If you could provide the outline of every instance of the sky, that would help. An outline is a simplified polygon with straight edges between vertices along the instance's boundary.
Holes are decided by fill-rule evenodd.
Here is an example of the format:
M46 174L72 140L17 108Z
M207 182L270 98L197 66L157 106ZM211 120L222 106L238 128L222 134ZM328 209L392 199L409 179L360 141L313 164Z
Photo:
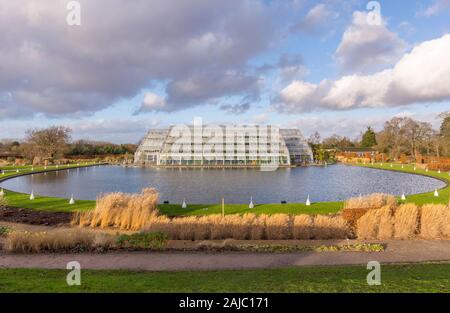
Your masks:
M67 0L0 0L0 135L0 139L22 139L27 129L63 125L73 128L73 138L126 143L137 143L150 128L159 128L174 124L190 124L195 117L201 117L204 123L267 124L299 128L306 137L318 130L323 138L335 134L356 138L369 126L380 131L385 121L395 116L407 116L439 126L439 113L450 110L450 0L431 0L427 1L395 0L376 1L338 0L313 1L305 0L189 0L117 0L75 1L79 8Z

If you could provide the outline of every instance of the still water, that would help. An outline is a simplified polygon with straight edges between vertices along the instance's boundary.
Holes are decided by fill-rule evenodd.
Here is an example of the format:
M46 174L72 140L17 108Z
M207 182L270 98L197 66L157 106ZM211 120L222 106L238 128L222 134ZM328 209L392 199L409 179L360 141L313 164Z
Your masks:
M444 182L431 178L417 175L342 165L334 165L326 167L310 167L282 169L272 172L264 172L253 169L159 169L127 168L115 166L103 166L42 174L19 177L2 183L1 187L20 192L29 193L33 190L37 194L68 198L73 193L76 199L95 199L98 194L117 191L138 193L142 188L151 186L159 190L162 201L168 201L179 204L185 198L188 203L219 203L223 195L228 203L247 203L252 195L255 203L278 203L283 200L290 202L304 202L309 193L312 202L323 201L339 201L350 197L378 192L399 195L403 192L411 194L431 191L445 186Z

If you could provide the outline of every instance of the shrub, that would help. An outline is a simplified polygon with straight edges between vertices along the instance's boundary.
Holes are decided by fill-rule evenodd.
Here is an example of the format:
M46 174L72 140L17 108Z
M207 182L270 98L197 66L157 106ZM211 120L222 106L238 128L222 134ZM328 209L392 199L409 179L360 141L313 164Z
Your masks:
M147 188L142 190L141 194L112 193L99 197L96 202L96 206L93 211L85 212L76 214L72 223L76 225L105 228L108 227L115 227L124 230L141 230L158 212L157 206L158 202L158 194L155 189Z
M4 226L0 226L0 237L4 237L8 235L12 230L10 227Z
M152 233L138 233L130 235L121 235L117 238L116 242L118 247L122 248L131 249L143 249L162 250L165 246L167 242L168 237L165 233L161 232L156 232Z

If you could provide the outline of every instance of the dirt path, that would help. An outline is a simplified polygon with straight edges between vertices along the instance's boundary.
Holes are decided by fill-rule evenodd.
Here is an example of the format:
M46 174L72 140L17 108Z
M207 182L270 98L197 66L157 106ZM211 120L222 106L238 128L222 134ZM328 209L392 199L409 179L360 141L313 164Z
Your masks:
M378 261L382 263L439 261L450 261L450 240L435 241L415 240L408 241L387 241L387 251L370 253L356 252L326 252L319 253L315 252L295 253L247 253L233 252L219 253L165 252L133 252L98 254L46 254L22 255L0 254L0 267L15 268L56 268L65 269L68 262L73 261L79 261L83 269L123 269L161 271L192 270L242 269L259 268L272 268L288 266L327 265L343 265L358 264L365 265L369 261Z

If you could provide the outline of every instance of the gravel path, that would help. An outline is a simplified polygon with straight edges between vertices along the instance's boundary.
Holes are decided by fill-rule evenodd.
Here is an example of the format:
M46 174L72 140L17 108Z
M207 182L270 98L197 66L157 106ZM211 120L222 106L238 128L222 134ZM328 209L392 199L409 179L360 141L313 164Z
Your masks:
M383 252L366 253L362 252L334 252L276 253L248 253L236 252L216 253L184 252L132 252L97 254L37 254L31 255L9 254L0 253L0 267L15 268L32 268L65 269L68 262L73 261L79 261L83 269L122 269L160 271L195 270L243 269L260 268L272 268L288 266L333 265L365 264L369 261L378 261L382 263L439 261L450 261L450 240L439 241L435 240L428 241L422 240L396 241L386 241L387 249Z

